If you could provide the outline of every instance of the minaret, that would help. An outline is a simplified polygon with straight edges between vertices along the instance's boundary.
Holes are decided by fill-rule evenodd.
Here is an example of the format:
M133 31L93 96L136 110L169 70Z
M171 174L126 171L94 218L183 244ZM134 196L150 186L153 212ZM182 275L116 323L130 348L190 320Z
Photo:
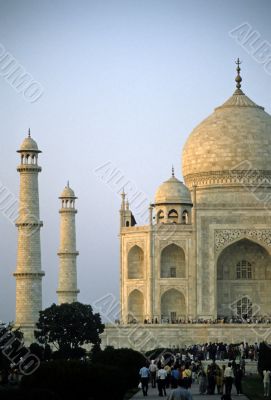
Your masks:
M75 201L76 197L73 190L69 186L69 181L59 198L61 200L60 219L60 246L58 254L59 258L59 280L57 293L58 295L58 304L76 302L79 291L77 288L77 274L76 257L80 254L76 250L76 241L75 218L77 211L75 208Z
M16 225L18 229L17 267L14 275L16 279L16 319L15 323L16 327L20 327L24 335L24 339L26 343L31 343L34 339L34 333L35 325L39 317L39 313L42 309L42 277L45 275L41 268L40 229L43 224L40 220L39 209L38 174L42 169L38 165L38 154L42 152L38 148L37 144L31 137L29 129L28 137L24 139L23 143L18 151L21 157L21 162L17 169L20 175L19 215L16 221Z
M130 227L135 225L136 223L134 216L131 211L130 208L128 200L125 200L126 196L126 195L123 190L121 194L122 199L120 211L120 228L126 227Z

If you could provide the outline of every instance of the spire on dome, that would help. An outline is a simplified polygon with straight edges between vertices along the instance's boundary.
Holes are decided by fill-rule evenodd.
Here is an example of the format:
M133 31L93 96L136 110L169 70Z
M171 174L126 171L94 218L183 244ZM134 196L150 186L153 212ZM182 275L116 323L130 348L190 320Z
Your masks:
M67 188L69 188L69 179L67 182Z
M235 79L236 85L236 89L235 94L243 94L242 90L241 89L242 76L241 78L240 74L241 69L240 66L241 62L239 58L238 57L236 62L235 60L235 62L237 66L236 71L237 71L237 75Z
M172 164L172 177L176 177L175 176L174 166Z
M28 136L30 139L31 135L31 132L29 127L28 132Z

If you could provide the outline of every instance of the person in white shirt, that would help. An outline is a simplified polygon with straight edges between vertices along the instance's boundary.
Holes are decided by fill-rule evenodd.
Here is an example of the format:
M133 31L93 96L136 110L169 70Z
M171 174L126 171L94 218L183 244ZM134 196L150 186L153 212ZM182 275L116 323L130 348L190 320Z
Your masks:
M230 363L228 363L228 365L225 369L224 373L225 385L225 394L227 395L231 395L232 386L234 377L234 374L232 368L232 364Z
M270 371L268 370L264 370L263 373L263 379L264 393L264 397L269 397L270 387Z
M157 378L158 388L159 396L162 397L163 395L166 396L166 384L167 372L161 365L157 373Z
M156 386L156 377L158 369L157 365L154 362L154 360L152 360L149 368L151 377L151 382L152 388L155 388Z

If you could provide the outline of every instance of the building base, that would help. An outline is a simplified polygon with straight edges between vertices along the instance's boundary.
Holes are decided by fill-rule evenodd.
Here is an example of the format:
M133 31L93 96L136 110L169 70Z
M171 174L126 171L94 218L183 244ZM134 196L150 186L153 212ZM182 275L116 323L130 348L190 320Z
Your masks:
M140 324L118 325L111 324L106 326L105 330L101 336L102 340L102 348L109 346L116 348L131 348L138 351L144 352L159 348L170 348L172 349L194 344L202 344L210 342L238 343L245 342L250 344L259 343L263 341L271 342L271 324Z

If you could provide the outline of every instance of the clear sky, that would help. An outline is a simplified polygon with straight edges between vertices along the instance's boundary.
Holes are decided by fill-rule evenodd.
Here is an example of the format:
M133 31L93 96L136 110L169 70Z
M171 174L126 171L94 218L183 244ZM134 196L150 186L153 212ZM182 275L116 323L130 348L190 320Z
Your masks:
M42 151L39 162L43 169L39 177L41 218L45 222L41 232L42 248L42 267L46 274L43 280L43 303L45 308L56 300L58 270L59 218L59 195L68 180L79 198L77 221L78 274L79 300L85 303L92 303L111 292L118 302L119 284L119 247L118 240L120 199L118 193L123 182L129 181L130 194L137 192L144 203L151 202L158 185L170 176L171 165L174 164L177 177L181 178L181 150L189 134L196 125L232 94L234 89L235 67L234 60L239 56L242 62L243 91L270 113L271 89L271 68L259 54L255 56L255 46L271 42L271 30L270 26L271 4L269 0L241 0L237 1L213 0L130 0L122 1L110 0L82 1L0 0L0 84L1 105L0 110L1 131L0 138L0 184L17 198L19 191L19 178L16 168L19 158L16 151L30 128L34 138ZM0 319L7 322L15 318L15 280L12 275L16 268L16 229L3 212L3 206L0 211ZM4 75L1 62L4 50L12 54L14 58L44 89L42 96L34 102L17 92ZM246 22L251 28L250 33L256 32L258 43L246 46L238 40L228 33ZM106 169L105 164L116 170L120 180L100 179ZM142 206L138 205L136 219L144 224Z

